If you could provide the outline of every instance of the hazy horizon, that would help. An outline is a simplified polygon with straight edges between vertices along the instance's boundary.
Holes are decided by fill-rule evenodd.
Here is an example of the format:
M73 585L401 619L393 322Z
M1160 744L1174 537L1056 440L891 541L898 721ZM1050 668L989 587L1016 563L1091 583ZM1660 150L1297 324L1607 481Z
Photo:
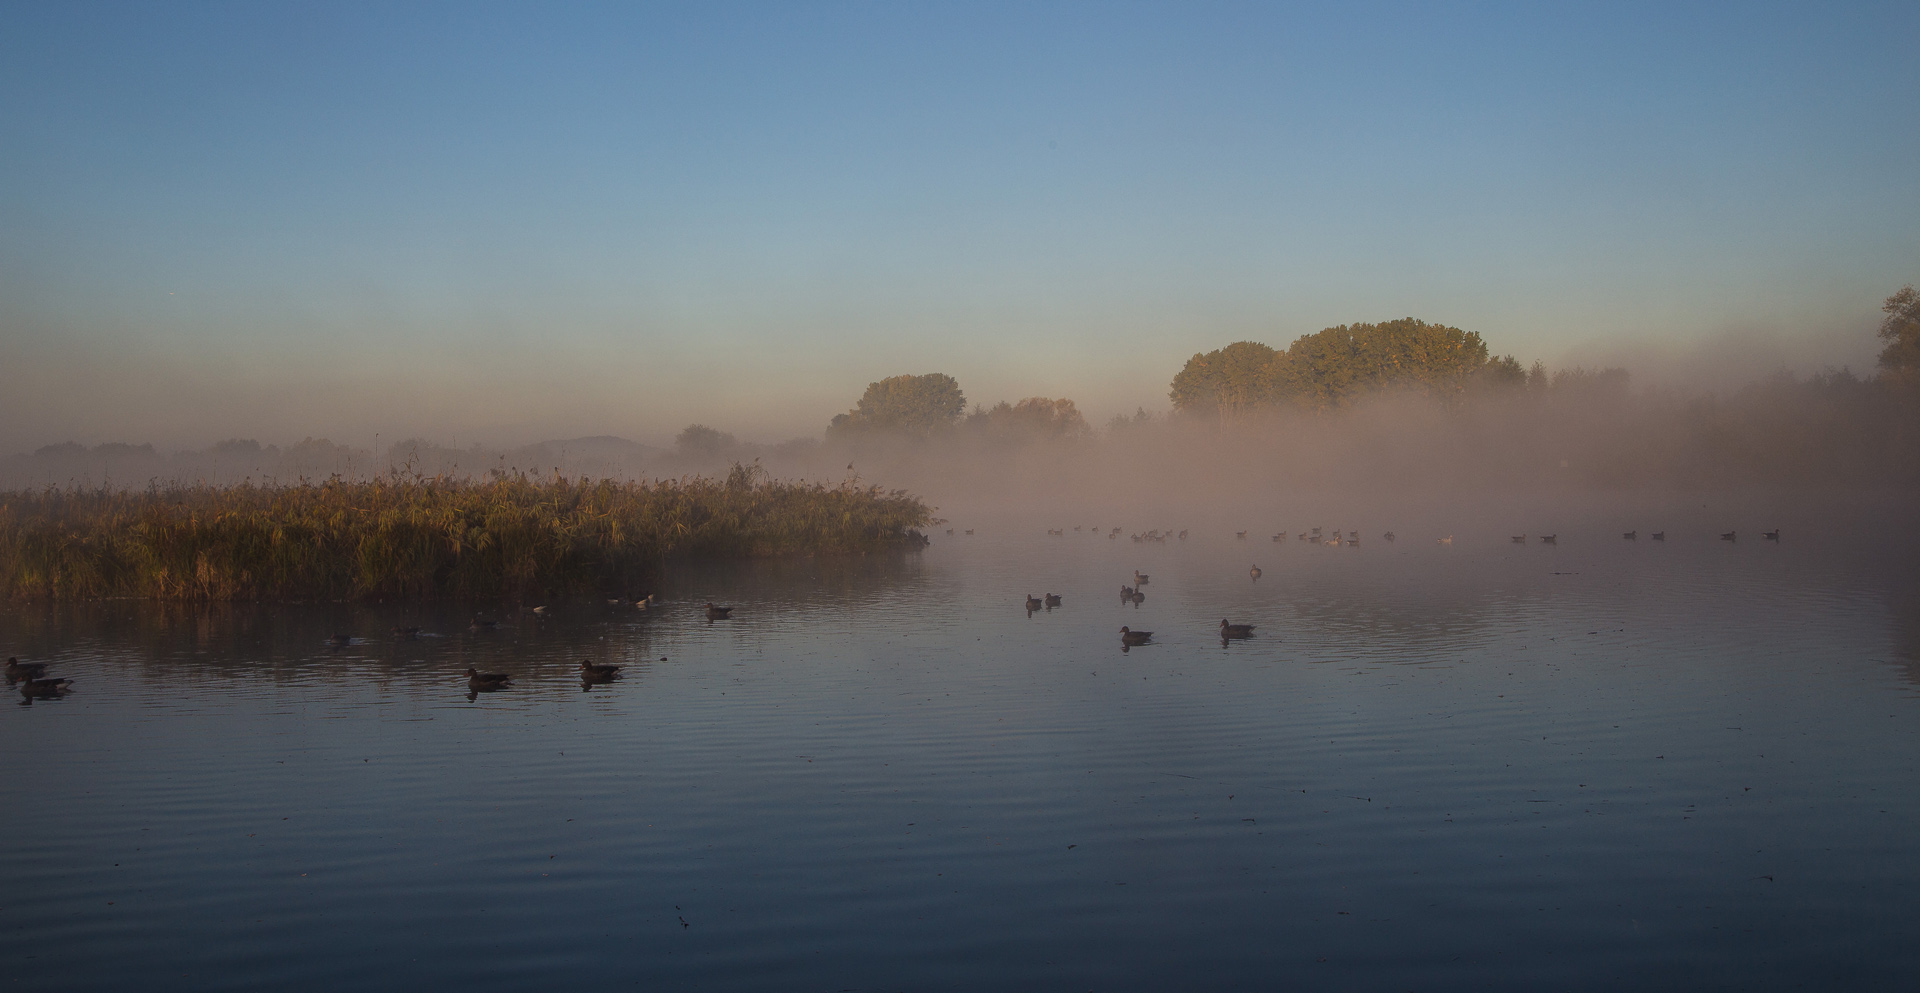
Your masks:
M71 440L194 449L235 436L283 446L313 436L368 449L402 437L503 446L604 434L660 445L694 421L764 444L814 436L881 377L939 371L958 378L970 403L1067 396L1096 424L1139 407L1164 411L1168 382L1190 355L1246 338L1278 346L1331 325L1413 316L1481 333L1495 353L1554 367L1625 365L1640 385L1730 386L1781 370L1871 369L1881 300L1920 276L1919 136L1896 124L1920 98L1920 71L1904 48L1920 20L1913 7L1328 8L1221 6L452 7L7 5L0 22L0 456Z

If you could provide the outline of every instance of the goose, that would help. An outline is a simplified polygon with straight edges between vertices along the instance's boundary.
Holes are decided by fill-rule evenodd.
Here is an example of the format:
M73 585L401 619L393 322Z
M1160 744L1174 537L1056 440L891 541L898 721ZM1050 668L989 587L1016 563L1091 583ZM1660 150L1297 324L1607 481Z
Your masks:
M1135 588L1123 585L1120 590L1120 596L1123 600L1130 599L1135 592Z
M1220 633L1222 638L1244 639L1252 637L1255 626L1250 624L1232 624L1224 617L1220 623Z
M974 535L975 532L974 529L965 529L964 534L967 535Z
M1553 544L1557 544L1557 533L1555 534L1542 535L1538 538L1542 543Z
M1044 603L1047 608L1062 606L1062 598L1058 595L1050 593L1045 593L1043 599Z
M1188 540L1188 529L1181 529L1178 534L1178 540Z
M469 689L476 692L488 692L510 686L512 681L511 675L503 673L481 673L470 666L466 671Z
M579 665L580 672L583 679L599 681L609 680L615 678L623 667L618 665L596 664L587 659L583 659Z
M1283 532L1281 533L1277 533L1271 536L1271 541L1276 542L1280 542L1284 540L1287 535Z
M1129 599L1137 606L1145 601L1146 597L1141 591L1135 590Z
M1623 540L1637 540L1637 531L1630 531L1623 533Z
M1142 586L1148 584L1149 580L1149 576L1137 571L1134 573L1136 586Z
M1124 625L1120 630L1121 634L1121 640L1124 646L1133 646L1142 645L1150 641L1153 632L1141 631L1133 631Z
M1655 541L1663 542L1667 539L1663 530L1659 532L1654 532L1650 535L1651 539Z
M24 663L20 662L14 657L9 657L6 664L6 676L10 682L41 677L45 674L47 664L34 662Z
M1360 536L1358 531L1348 531L1348 538L1353 540L1357 540Z
M1263 571L1256 565L1250 567L1249 573L1252 579L1256 581L1263 575Z
M1042 609L1044 605L1043 601L1028 594L1025 599L1025 608L1030 613Z
M20 686L21 691L25 697L50 697L57 696L66 691L67 687L71 685L72 680L64 678L31 678L22 682Z
M1737 531L1729 531L1720 535L1721 540L1730 541L1737 541Z
M1771 531L1763 532L1763 538L1768 540L1779 541L1781 532L1779 529Z
M706 617L710 620L730 619L730 613L733 607L729 606L725 607L717 606L710 602L703 605Z
M1360 544L1360 539L1357 537L1352 537L1347 540L1346 544L1350 546L1356 546Z

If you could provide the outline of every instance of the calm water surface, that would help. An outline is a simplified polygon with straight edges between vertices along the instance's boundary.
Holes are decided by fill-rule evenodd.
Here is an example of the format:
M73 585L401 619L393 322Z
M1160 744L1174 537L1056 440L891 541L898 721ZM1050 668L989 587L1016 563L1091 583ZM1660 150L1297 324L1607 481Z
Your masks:
M498 631L469 631L470 605L13 606L0 615L0 652L48 662L77 685L69 697L0 708L8 846L0 853L0 982L24 989L413 989L429 983L498 991L543 986L814 990L1483 989L1912 989L1919 983L1919 634L1911 551L1677 536L1663 545L1595 533L1518 546L1497 535L1331 547L1217 535L1153 545L1033 526L948 538L905 560L759 563L679 574L650 611L570 600L537 617L497 604ZM626 665L625 679L585 690L573 672L580 658ZM467 698L466 666L515 674L514 689ZM1259 625L1256 639L1222 645L1221 616ZM1137 607L1117 596L1136 568L1152 576ZM1120 625L1154 631L1154 643L1122 653ZM735 603L737 620L708 624L697 605ZM1064 606L1028 615L1022 598L1049 592ZM395 623L424 627L418 641L385 635Z

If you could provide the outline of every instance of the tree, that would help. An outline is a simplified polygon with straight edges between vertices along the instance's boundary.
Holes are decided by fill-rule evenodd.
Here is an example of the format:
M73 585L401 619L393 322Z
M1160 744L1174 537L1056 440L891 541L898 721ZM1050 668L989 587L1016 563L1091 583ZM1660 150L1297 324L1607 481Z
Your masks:
M1888 315L1880 324L1879 337L1889 342L1878 358L1878 365L1894 377L1904 379L1920 378L1920 296L1910 284L1885 300L1882 310Z
M1173 380L1169 396L1177 412L1215 414L1224 421L1241 412L1266 405L1271 401L1268 371L1278 352L1259 342L1241 341L1212 352L1195 354Z
M1436 396L1457 396L1482 377L1501 383L1517 383L1523 375L1510 357L1490 361L1487 347L1478 334L1410 318L1376 324L1360 323L1333 327L1296 339L1284 353L1257 342L1238 342L1214 352L1196 354L1174 379L1170 396L1177 411L1217 413L1223 421L1246 410L1286 405L1319 409L1345 404L1363 393L1384 387L1414 388Z
M696 423L688 426L677 436L674 443L677 450L683 455L714 455L734 449L737 445L737 440L733 435Z
M1072 400L1063 398L1028 397L1013 405L1003 401L988 409L977 408L966 419L967 427L994 439L1015 441L1054 440L1083 436L1090 433L1090 428Z
M844 414L836 415L829 427L829 434L846 434L864 431L881 430L924 436L954 423L965 412L965 398L956 380L944 374L934 373L919 376L901 375L870 383L856 407Z

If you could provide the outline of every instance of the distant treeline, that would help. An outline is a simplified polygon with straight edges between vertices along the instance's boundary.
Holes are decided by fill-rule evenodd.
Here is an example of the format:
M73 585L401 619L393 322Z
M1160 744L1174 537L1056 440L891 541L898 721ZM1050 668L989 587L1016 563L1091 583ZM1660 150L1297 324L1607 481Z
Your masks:
M770 482L754 467L737 467L727 478L640 483L496 473L486 480L400 478L287 486L197 486L143 491L53 490L0 494L0 593L14 599L128 597L199 600L383 597L489 597L589 590L624 593L675 558L855 554L918 547L931 514L922 502L904 493L848 483L836 486Z

